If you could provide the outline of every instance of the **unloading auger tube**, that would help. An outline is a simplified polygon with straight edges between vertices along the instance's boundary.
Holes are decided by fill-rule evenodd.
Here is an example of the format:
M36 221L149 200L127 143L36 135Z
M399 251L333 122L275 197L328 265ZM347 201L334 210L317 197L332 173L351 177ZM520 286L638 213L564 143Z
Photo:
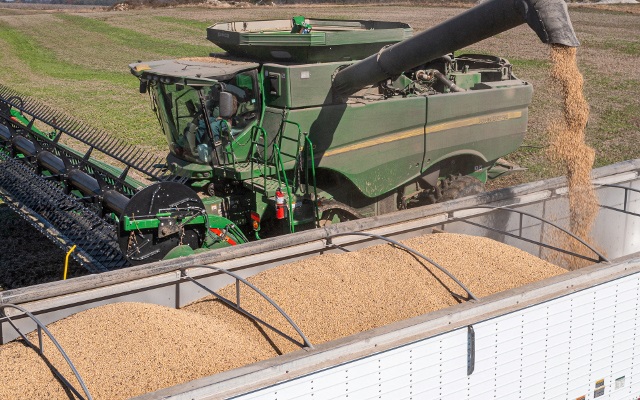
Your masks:
M568 13L567 6L564 0L488 0L440 24L392 46L384 48L378 53L345 68L336 74L333 84L334 93L338 95L349 95L369 85L375 84L391 77L399 76L403 72L520 25L526 22L536 33L543 43L564 45L570 47L576 47L580 44L573 29Z

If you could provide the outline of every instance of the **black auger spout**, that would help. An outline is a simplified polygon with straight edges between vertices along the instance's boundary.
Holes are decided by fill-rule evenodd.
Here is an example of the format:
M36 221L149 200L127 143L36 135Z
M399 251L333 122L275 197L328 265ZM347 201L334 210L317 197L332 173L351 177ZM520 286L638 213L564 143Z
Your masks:
M568 13L567 6L564 0L488 0L446 21L411 38L381 50L380 52L347 67L336 74L333 84L333 89L336 94L343 95L351 94L365 87L398 75L405 71L520 25L526 22L536 33L543 43L556 44L572 47L580 46L575 34Z

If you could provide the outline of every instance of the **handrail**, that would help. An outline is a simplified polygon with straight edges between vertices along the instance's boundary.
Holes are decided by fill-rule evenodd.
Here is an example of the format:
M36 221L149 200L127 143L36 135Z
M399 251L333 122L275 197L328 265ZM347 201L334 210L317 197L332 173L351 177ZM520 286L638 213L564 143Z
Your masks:
M305 135L305 139L308 145L309 158L311 163L311 168L313 181L314 197L314 205L316 217L316 221L318 222L320 218L319 210L318 206L317 185L316 178L315 165L315 161L313 151L313 145L310 139L306 133ZM305 178L305 182L307 183L307 194L308 192L308 168L305 168L307 174Z
M2 317L0 321L7 320L12 327L29 346L40 354L44 358L43 342L42 337L42 331L44 331L63 357L71 369L82 388L88 400L93 399L86 385L75 367L68 356L59 343L45 325L40 322L34 315L27 310L15 304L5 303L7 304L0 304L0 310ZM11 308L19 310L32 320L37 326L39 347L36 347L20 330L13 322L10 316L5 313L5 308ZM82 396L69 381L62 376L60 372L52 366L52 371L56 376L68 389L72 391L74 395L82 399Z
M261 126L253 126L251 131L252 139L252 147L249 154L250 161L251 175L251 181L253 187L254 175L253 177L254 165L255 157L254 156L255 146L263 146L263 170L262 174L263 182L263 186L266 192L267 166L267 141L268 139L266 130ZM262 145L257 142L260 133L263 140ZM253 137L255 133L255 140Z
M425 260L443 272L467 293L472 300L479 300L465 285L446 269L431 259L419 252L399 242L384 236L365 232L347 232L345 233L338 233L327 236L327 244L331 244L331 239L335 237L356 235L354 236L363 236L370 237L389 242Z
M276 168L276 172L279 184L280 182L280 177L281 173L287 193L288 200L289 218L290 232L294 234L294 222L292 214L293 213L292 204L292 196L291 189L288 182L288 179L284 170L284 165L281 154L280 149L278 145L274 143L273 146L277 157Z
M317 186L315 168L315 161L313 157L313 145L307 133L303 133L300 124L294 121L283 119L280 132L281 136L280 140L290 138L284 137L284 124L290 124L297 127L298 135L296 141L297 146L295 160L294 171L297 171L301 164L301 152L305 157L304 163L305 173L305 193L309 193L309 169L307 166L307 159L310 158L311 162L311 172L313 180L313 188L315 197L314 202L316 221L319 221L319 210L317 204ZM292 182L293 187L298 187L300 183L295 181L296 177L294 173L294 182ZM284 162L280 154L280 163L282 166L283 171L284 169ZM294 231L293 219L291 217L291 232ZM308 155L304 152L305 147L307 147ZM291 200L289 206L291 210ZM308 147L304 145L308 143Z
M472 207L455 210L458 212L463 210L482 209L488 209L488 212L499 210L509 211L520 214L519 236L512 233L487 226L466 220L466 219L477 215L453 218L460 221L496 232L547 248L587 260L595 262L610 262L607 258L590 245L569 231L550 221L527 212L509 208L507 207L501 207L476 205ZM589 257L570 251L522 237L522 216L524 215L533 218L550 225L556 228L570 236L582 244L598 256L598 259Z
M182 278L189 280L203 289L213 295L225 304L233 308L237 311L251 319L265 326L293 343L303 347L307 347L313 349L313 346L298 326L278 304L258 288L245 279L234 273L226 269L213 266L201 265L193 265L193 266L181 268ZM272 305L289 323L300 336L303 342L301 343L263 320L240 307L240 288L239 283L240 281L252 289ZM236 303L232 302L186 274L186 269L191 268L200 268L211 269L232 276L236 281Z
M225 120L221 121L224 122L227 126L227 128L229 133L228 134L231 139L228 143L229 143L229 151L225 146L223 149L226 159L224 165L228 165L229 164L228 159L231 158L231 163L234 169L236 169L236 159L234 147L235 139L234 141L233 135L231 131L231 127Z
M296 127L298 132L297 137L295 140L296 144L296 151L294 167L294 171L292 184L295 188L299 186L300 182L296 182L296 171L299 166L300 162L300 154L305 146L301 146L301 139L303 135L301 127L299 123L286 119L282 121L284 127L284 124L290 124ZM288 182L286 180L286 172L284 172L284 162L282 158L282 154L280 152L279 159L280 163L282 167L283 174L285 174L285 182L287 185L289 197L288 203L290 212L289 213L290 231L293 233L295 229L294 219L292 214L293 212L291 195L290 193L291 191L288 186ZM294 142L294 139L290 138L284 136L284 128L281 127L282 131L282 134L280 138L280 142L284 139L289 139ZM306 189L308 190L308 186Z
M624 196L623 209L621 210L613 207L600 204L600 207L608 209L625 213L631 215L640 217L640 213L636 213L634 212L628 211L628 205L629 191L640 193L640 190L633 188L625 186L614 184L603 184L602 187L620 188L624 190Z
M224 151L225 157L224 165L228 165L230 163L235 170L236 168L236 159L234 150L233 145L233 141L229 141L229 150L225 147L223 151ZM232 162L229 162L229 158L230 160Z
M246 131L240 132L237 133L237 139L233 134L231 127L224 121L229 128L229 136L230 140L228 142L229 146L229 150L224 146L223 151L227 159L231 158L233 168L236 169L237 167L237 160L235 145L239 147L243 147L249 144L253 144L253 133L256 128L261 129L260 126L253 125L250 127L249 134L246 134ZM245 136L248 138L245 143L241 143L239 139ZM247 157L251 157L252 148L250 147ZM224 166L228 164L227 162L224 162Z
M300 182L296 182L296 176L295 172L300 165L300 154L303 153L305 140L301 140L303 136L302 130L300 124L294 121L288 120L283 120L283 124L286 123L293 125L297 128L298 135L296 139L285 137L282 135L281 139L289 139L296 142L296 149L294 169L294 173L292 185L299 188ZM306 190L308 190L308 183L306 183L307 187Z

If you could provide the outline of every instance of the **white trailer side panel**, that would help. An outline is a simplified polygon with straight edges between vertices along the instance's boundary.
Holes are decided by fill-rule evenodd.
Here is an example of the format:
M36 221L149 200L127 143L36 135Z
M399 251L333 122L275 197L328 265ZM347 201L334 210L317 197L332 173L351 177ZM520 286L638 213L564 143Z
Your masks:
M467 376L468 328L462 328L322 370L235 397L242 400L257 399L468 399L637 399L640 395L640 358L639 323L640 274L638 273L474 324L475 340L475 360L473 372Z

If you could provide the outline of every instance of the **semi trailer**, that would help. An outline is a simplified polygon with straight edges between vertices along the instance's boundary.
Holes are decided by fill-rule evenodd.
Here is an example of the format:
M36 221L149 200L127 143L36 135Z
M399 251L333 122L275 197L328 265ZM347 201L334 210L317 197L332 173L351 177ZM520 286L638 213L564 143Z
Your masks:
M486 237L519 248L547 260L559 254L586 261L588 266L485 297L467 298L453 306L321 344L302 342L296 351L143 395L138 399L289 398L470 398L629 399L640 396L640 371L637 342L639 321L640 255L640 160L632 160L593 170L593 180L601 207L590 243L583 243L584 251L576 252L560 245L568 234L567 186L564 177L540 181L378 217L362 219L171 260L0 293L2 342L7 343L19 336L14 327L25 333L36 328L35 319L43 326L82 311L113 302L140 302L180 308L226 286L289 262L324 253L341 253L426 234L457 233ZM242 311L244 288L236 301ZM76 385L81 397L90 397L91 387L85 393ZM460 282L468 285L475 279L471 276ZM43 349L45 355L57 350L51 347ZM274 321L262 321L262 330ZM33 319L15 307L31 312ZM237 351L250 352L249 347Z

